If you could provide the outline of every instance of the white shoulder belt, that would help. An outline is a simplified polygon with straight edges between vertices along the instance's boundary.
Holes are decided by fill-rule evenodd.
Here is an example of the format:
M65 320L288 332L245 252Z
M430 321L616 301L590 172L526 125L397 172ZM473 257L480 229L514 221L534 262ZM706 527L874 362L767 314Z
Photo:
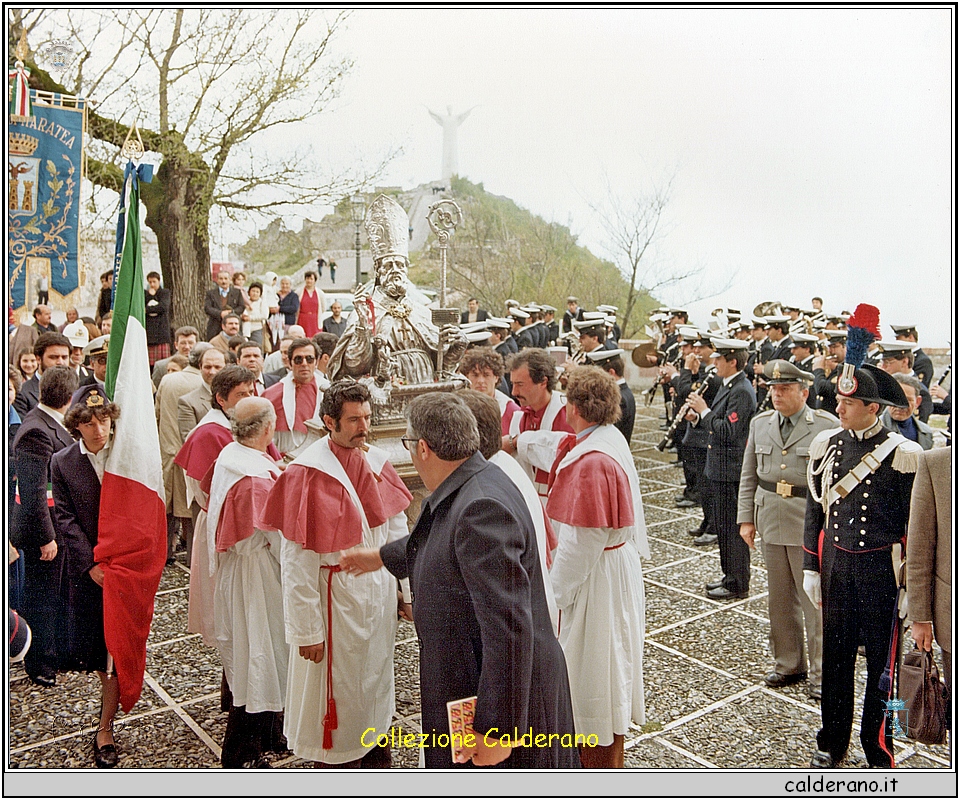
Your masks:
M896 433L890 433L886 439L871 451L865 454L857 464L841 479L828 490L826 508L850 494L860 483L863 479L877 471L886 457L896 449L906 438Z

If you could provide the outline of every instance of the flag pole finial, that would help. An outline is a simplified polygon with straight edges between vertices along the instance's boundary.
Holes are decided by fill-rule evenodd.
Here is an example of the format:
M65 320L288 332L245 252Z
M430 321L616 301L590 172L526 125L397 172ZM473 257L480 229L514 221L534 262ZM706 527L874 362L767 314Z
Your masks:
M24 26L21 31L21 33L15 52L17 62L16 63L16 67L23 67L23 63L28 54L27 34L27 30Z
M121 149L121 155L126 158L134 162L139 162L143 156L145 151L140 133L138 127L136 120L129 130ZM135 133L137 139L132 139Z

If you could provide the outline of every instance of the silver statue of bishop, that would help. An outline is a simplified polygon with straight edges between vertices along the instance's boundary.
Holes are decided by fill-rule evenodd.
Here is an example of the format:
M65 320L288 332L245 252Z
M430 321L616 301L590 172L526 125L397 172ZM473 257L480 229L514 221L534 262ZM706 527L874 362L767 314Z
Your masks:
M454 370L468 344L458 325L445 325L442 332L432 321L428 300L408 279L408 215L394 199L381 194L371 204L366 215L365 226L375 265L375 279L355 290L354 307L347 328L337 345L328 368L330 379L371 377L377 386L386 388L434 383L436 366L441 364L441 371Z

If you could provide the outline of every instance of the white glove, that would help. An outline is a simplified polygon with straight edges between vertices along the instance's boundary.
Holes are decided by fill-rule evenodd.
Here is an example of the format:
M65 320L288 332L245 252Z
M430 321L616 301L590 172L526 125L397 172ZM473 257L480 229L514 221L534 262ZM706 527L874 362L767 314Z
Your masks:
M814 606L818 608L822 606L821 585L821 576L819 572L804 569L803 587L804 591Z

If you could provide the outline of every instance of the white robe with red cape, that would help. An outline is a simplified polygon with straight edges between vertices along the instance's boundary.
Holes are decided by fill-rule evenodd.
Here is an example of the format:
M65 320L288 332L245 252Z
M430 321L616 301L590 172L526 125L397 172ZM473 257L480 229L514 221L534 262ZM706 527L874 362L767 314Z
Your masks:
M285 454L294 450L306 441L309 431L304 423L308 419L319 419L319 411L325 389L329 387L329 382L322 373L315 371L313 384L307 383L299 391L291 372L265 391L263 396L273 404L277 416L276 431L274 435L274 443L281 454Z
M631 452L621 433L610 424L594 429L560 460L546 508L559 540L550 575L560 613L560 642L566 658L577 734L597 734L600 746L612 744L614 734L628 734L630 723L645 724L642 663L645 622L644 595L640 557L650 558L637 473ZM564 434L540 431L521 434L518 444L535 465L548 470L554 462Z
M518 404L511 398L499 390L495 390L495 398L498 404L501 415L501 432L503 436L509 435L512 422L515 413L521 410Z
M342 550L356 545L378 548L409 533L404 510L409 503L409 492L398 510L401 482L383 449L371 446L365 456L383 492L391 491L390 516L381 524L371 529L358 493L331 447L329 435L309 447L288 466L270 494L263 522L281 528L283 535L280 548L286 640L291 645L283 726L288 745L299 758L337 765L359 759L371 751L360 742L365 730L372 729L365 740L372 743L380 733L389 734L395 708L393 657L397 625L397 581L384 569L354 577L323 566L337 566ZM332 693L336 706L337 727L332 730L332 747L324 748L324 718L327 713L327 668L332 655ZM300 657L299 646L326 644L323 660L317 664ZM328 631L328 612L333 623Z
M222 450L214 468L210 488L207 530L218 554L214 598L214 624L217 646L235 707L243 706L248 714L284 710L289 650L285 640L279 556L280 532L267 529L259 517L280 471L266 454L233 441Z
M208 496L201 487L201 482L225 446L233 441L229 420L220 409L212 408L189 434L175 460L176 464L184 469L186 482L188 505L196 501L200 507L194 526L191 560L188 602L188 632L200 634L204 644L210 647L216 647L216 633L214 623L215 560L212 536L208 542L207 517Z

